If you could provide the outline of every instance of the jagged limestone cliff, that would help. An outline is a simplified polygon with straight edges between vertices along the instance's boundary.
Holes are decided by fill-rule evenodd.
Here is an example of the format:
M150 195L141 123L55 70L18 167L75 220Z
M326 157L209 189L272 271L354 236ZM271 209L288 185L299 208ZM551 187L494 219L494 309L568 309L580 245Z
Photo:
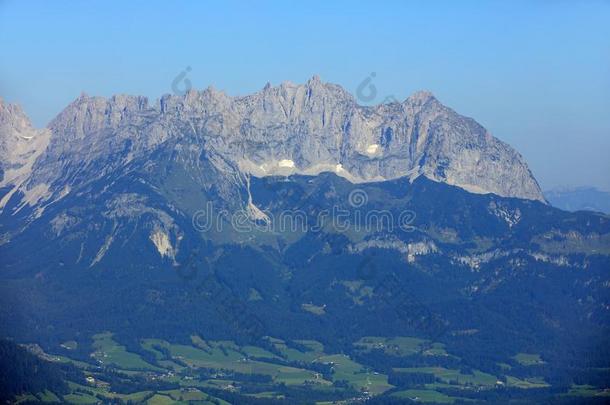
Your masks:
M2 105L2 165L4 172L3 185L14 185L31 203L59 198L75 186L92 181L136 161L147 162L155 151L170 148L175 160L181 162L189 175L205 186L211 184L231 195L230 184L243 183L244 175L310 174L331 171L353 182L381 181L407 176L412 179L423 175L433 180L458 186L474 193L493 193L504 196L544 201L540 188L520 155L508 145L498 140L472 119L461 116L443 105L429 92L418 92L402 102L367 107L358 105L353 97L340 86L324 83L316 76L303 85L286 82L276 87L268 85L261 91L244 97L231 97L212 88L201 91L190 91L183 96L166 95L151 106L144 97L118 95L108 98L80 96L50 123L47 130L35 132L15 107ZM214 169L214 177L203 171L203 166ZM5 174L22 166L18 176Z

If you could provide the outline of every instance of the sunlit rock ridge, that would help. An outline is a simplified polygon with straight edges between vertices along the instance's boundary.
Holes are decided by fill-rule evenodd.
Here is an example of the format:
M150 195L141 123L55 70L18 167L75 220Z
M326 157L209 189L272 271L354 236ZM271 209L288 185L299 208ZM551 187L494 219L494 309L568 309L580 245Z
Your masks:
M420 176L457 186L474 193L494 193L501 196L544 201L541 190L521 155L505 143L495 138L473 119L462 116L441 104L430 92L417 92L402 102L369 106L360 106L354 97L340 86L323 82L315 76L304 84L283 83L275 87L268 84L260 92L240 97L232 97L211 87L201 91L190 90L184 96L166 95L151 105L145 97L121 95L106 98L81 95L54 119L44 131L34 131L20 109L2 103L1 122L2 168L20 168L17 180L5 179L3 185L12 185L29 205L60 199L74 187L118 170L130 170L134 162L154 161L153 153L169 149L190 176L229 195L233 186L244 183L248 176L303 174L313 175L330 171L355 183L383 181L407 176L412 179ZM15 141L26 153L14 153ZM214 178L204 171L214 168Z
M8 192L0 197L0 206L4 206L11 197L28 178L35 162L39 156L48 146L50 134L49 130L35 130L20 106L7 104L0 98L0 188L8 187Z

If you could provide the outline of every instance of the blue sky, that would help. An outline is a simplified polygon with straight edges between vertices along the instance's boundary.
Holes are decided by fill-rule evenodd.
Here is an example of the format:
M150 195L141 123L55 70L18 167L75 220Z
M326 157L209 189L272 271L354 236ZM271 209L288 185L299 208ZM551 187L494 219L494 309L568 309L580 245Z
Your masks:
M188 77L196 89L211 85L237 96L261 89L268 81L275 85L285 80L302 83L315 74L353 92L373 71L377 97L369 103L380 102L389 95L402 100L417 89L431 90L441 102L480 122L496 136L517 148L525 157L544 189L559 185L594 185L610 191L610 1L453 2L390 2L310 1L294 4L287 2L168 2L80 1L0 1L0 96L9 102L21 104L37 126L43 126L82 91L92 95L108 96L117 93L140 94L154 99L171 91L172 80L187 67L191 67Z

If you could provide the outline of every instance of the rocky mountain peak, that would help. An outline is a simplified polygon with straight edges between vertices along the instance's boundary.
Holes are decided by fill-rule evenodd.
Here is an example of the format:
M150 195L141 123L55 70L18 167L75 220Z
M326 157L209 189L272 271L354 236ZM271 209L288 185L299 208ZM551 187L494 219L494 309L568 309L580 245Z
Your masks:
M405 100L405 103L418 106L422 106L429 102L438 102L434 95L429 91L421 90L414 93Z
M402 103L360 106L352 95L340 86L323 82L316 75L303 84L284 82L277 86L267 85L258 92L245 96L233 97L211 87L201 91L191 90L182 95L163 95L152 107L144 96L116 95L109 98L81 95L49 124L50 143L37 146L37 161L28 175L27 188L42 187L49 197L68 187L78 187L79 182L89 182L135 161L146 162L155 151L166 150L184 166L185 173L203 182L213 181L216 188L223 190L243 186L242 175L259 177L295 174L316 175L322 172L332 172L354 183L385 181L407 176L412 180L420 176L457 186L475 193L494 193L499 195L544 201L541 191L522 157L508 145L495 138L473 119L461 116L438 101L430 92L422 91L413 94ZM213 179L203 171L200 161L207 161L220 174ZM12 117L19 127L27 128L27 121ZM10 116L21 117L16 109Z
M0 211L13 194L29 177L35 161L47 148L50 136L50 132L46 130L35 130L20 106L7 103L0 99L0 187L10 186L9 191L0 197Z
M19 105L7 103L0 97L0 125L3 130L3 135L7 134L6 128L11 128L16 131L26 131L32 129L32 125L29 119Z

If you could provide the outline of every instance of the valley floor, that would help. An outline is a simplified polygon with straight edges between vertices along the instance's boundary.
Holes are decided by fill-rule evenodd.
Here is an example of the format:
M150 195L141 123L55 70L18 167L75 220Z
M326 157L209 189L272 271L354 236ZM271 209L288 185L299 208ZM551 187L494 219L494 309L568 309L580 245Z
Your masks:
M528 390L535 396L547 393L550 386L542 377L520 378L510 374L513 367L529 367L545 363L538 354L518 353L510 360L513 364L502 363L503 374L496 375L478 370L447 366L459 363L459 358L446 351L443 344L412 337L365 337L354 343L353 355L327 352L320 342L309 340L286 341L268 337L259 345L240 345L232 341L210 341L193 334L190 344L171 343L165 340L148 338L140 340L139 348L129 350L118 341L112 332L104 332L92 336L94 350L84 359L76 341L63 342L55 353L44 353L38 348L37 355L57 363L71 363L83 372L84 381L68 381L70 392L62 395L48 390L19 396L14 403L52 403L65 402L79 404L109 403L184 404L263 404L314 403L318 404L351 403L478 403L505 393L517 392L516 396L526 398ZM373 354L405 358L419 357L431 366L395 367L385 373L365 364L361 360ZM605 398L610 401L610 391L588 386L575 386L560 396L565 399Z

